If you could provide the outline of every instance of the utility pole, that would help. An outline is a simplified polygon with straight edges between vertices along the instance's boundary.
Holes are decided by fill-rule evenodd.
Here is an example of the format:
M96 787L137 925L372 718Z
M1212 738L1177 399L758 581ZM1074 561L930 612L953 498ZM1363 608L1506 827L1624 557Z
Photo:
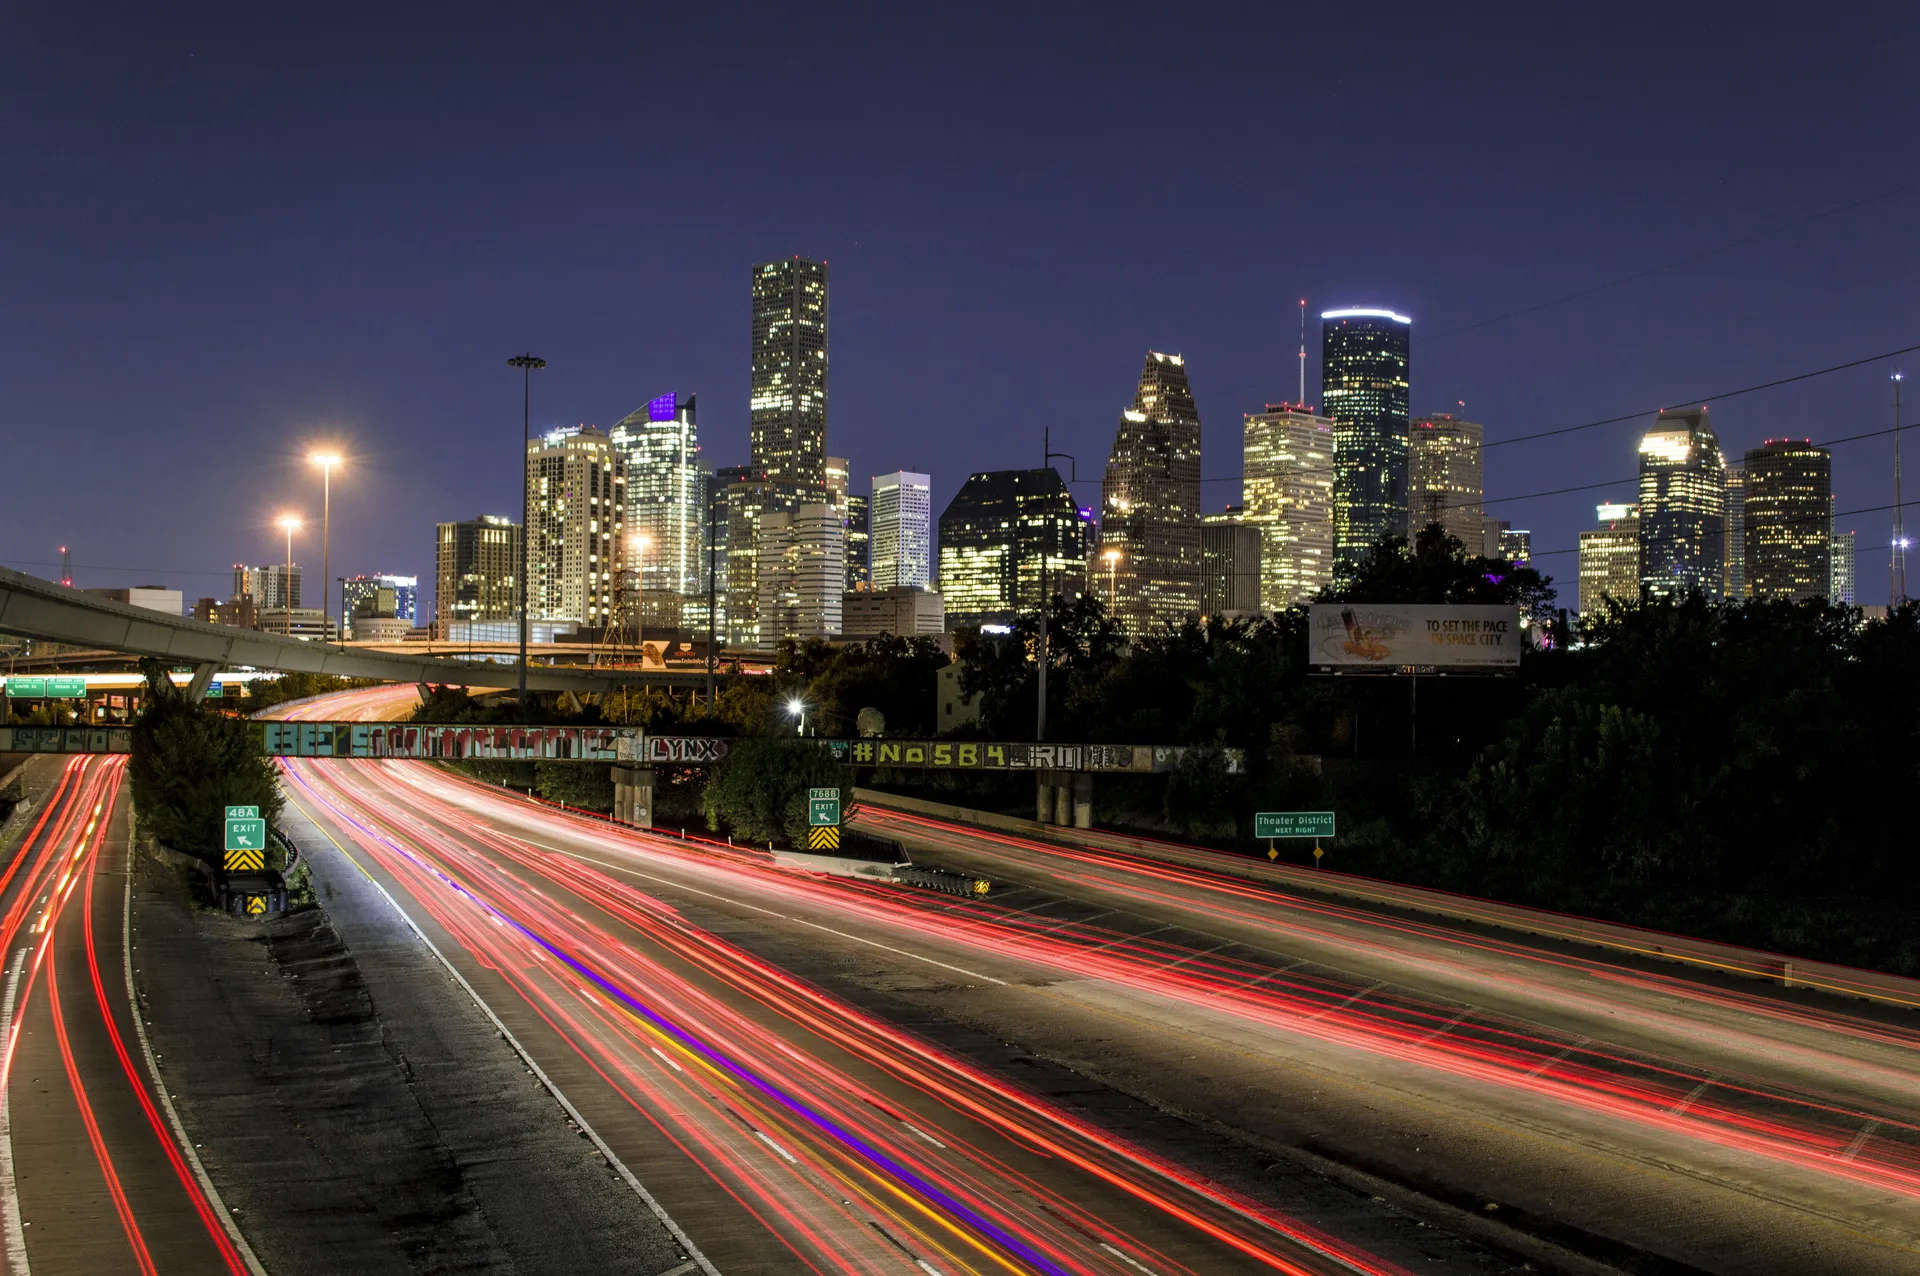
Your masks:
M1044 742L1046 738L1048 692L1047 688L1050 659L1048 625L1051 597L1049 586L1049 559L1051 550L1048 521L1043 517L1041 521L1041 546L1040 601L1038 644L1038 683L1036 729L1036 741ZM1051 461L1057 457L1070 461L1070 483L1077 480L1077 464L1072 456L1050 451L1050 429L1043 429L1043 471L1051 468ZM1016 520L1015 535L1017 544L1018 524ZM1017 569L1014 586L1017 594ZM1071 502L1071 488L1069 484L1069 496Z
M525 460L530 444L530 372L548 366L543 358L528 353L508 359L509 366L523 370L523 440L518 469L523 495L521 550L518 567L519 619L518 701L523 711L528 707L527 675L528 650L528 573L530 528L528 487L525 468Z
M717 622L716 617L717 584L715 572L713 521L711 516L712 504L709 497L708 506L708 533L707 542L708 572L708 643L706 657L706 716L710 719L715 716L715 675Z
M1891 553L1890 609L1900 607L1907 599L1906 571L1902 479L1901 438L1901 384L1904 374L1897 372L1892 375L1894 416L1893 449L1894 514Z

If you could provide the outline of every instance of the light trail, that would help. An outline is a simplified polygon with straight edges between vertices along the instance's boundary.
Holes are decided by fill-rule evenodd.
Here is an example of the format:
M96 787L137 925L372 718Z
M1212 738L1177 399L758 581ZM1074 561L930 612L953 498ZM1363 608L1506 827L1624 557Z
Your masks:
M1213 1272L1226 1253L1253 1269L1291 1273L1386 1273L1400 1270L1147 1153L877 1020L690 924L662 902L569 856L508 835L430 789L439 772L417 764L286 761L289 781L310 813L323 813L484 966L494 971L602 1078L786 1245L808 1271L896 1271L909 1259L945 1272ZM1052 1185L1062 1172L1099 1189L1094 1200L1131 1203L1124 1226ZM1187 1241L1149 1244L1141 1239L1143 1216L1158 1219L1146 1233ZM581 900L606 920L581 917Z

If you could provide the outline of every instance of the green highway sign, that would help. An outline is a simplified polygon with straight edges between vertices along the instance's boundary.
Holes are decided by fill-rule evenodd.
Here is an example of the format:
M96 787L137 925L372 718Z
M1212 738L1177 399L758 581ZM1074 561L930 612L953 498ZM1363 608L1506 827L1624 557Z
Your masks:
M256 816L229 818L225 821L225 851L265 851L267 837L265 820Z
M225 816L226 820L245 819L253 819L261 817L258 805L230 805L225 807Z
M224 698L223 685L217 681L210 682L206 690L206 698Z
M46 679L46 695L51 698L84 698L86 694L86 678L76 676L51 676Z
M47 694L47 678L38 676L11 676L6 679L6 693L9 698L45 698Z
M1331 812L1267 812L1256 814L1254 818L1255 837L1262 840L1280 838L1331 838L1335 836L1335 814Z
M841 821L841 791L837 788L811 788L809 794L809 827L838 826Z

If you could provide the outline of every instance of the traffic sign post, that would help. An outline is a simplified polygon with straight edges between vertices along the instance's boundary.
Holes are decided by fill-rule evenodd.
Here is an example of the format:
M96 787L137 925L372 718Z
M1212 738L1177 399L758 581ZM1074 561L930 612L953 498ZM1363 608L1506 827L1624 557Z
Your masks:
M812 788L809 792L809 827L838 826L841 822L841 790L837 788Z
M1329 811L1321 812L1273 812L1257 813L1254 818L1254 831L1257 839L1268 840L1279 838L1331 838L1335 836L1335 814Z
M258 806L229 806L225 821L224 866L228 872L256 872L265 870L267 836L266 821L258 815Z
M47 697L47 678L40 676L24 676L16 675L7 677L5 689L8 698L39 699Z

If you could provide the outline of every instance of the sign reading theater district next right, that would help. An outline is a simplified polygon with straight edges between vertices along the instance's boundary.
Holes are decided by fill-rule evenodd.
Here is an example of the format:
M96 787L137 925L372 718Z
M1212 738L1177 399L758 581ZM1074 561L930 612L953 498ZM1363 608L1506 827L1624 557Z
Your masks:
M1410 605L1339 603L1309 606L1309 665L1340 670L1375 669L1389 671L1404 667L1491 671L1518 668L1524 639L1517 607L1471 605Z

